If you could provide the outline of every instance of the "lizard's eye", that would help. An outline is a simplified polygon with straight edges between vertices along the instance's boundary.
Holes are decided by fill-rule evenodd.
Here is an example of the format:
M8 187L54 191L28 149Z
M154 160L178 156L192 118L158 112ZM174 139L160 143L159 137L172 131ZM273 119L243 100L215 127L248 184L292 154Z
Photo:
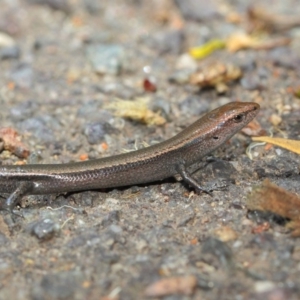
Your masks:
M245 115L243 114L238 114L234 116L233 120L235 123L239 123L243 121L245 117Z

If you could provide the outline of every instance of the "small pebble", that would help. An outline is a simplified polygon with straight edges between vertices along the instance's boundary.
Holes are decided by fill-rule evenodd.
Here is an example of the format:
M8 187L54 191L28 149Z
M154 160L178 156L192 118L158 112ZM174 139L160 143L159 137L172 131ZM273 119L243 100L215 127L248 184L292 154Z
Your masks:
M54 234L58 232L59 229L59 225L57 224L52 220L47 218L39 221L35 223L31 230L32 234L36 236L38 239L45 240L51 239L54 235Z
M256 58L255 56L250 54L248 55L247 55L243 53L241 54L237 53L237 57L235 60L236 64L241 68L243 72L247 72L252 71L256 68L257 63L256 62Z
M118 98L125 99L130 99L135 98L138 92L133 88L129 86L127 86L121 83L115 81L113 82L105 83L95 86L95 88L96 90L108 95L112 95Z
M181 69L183 70L178 70L174 72L174 73L170 75L169 80L172 83L184 84L189 83L190 79L190 77L194 72L196 70L192 69Z
M24 64L20 64L12 70L9 76L12 81L14 81L17 86L21 88L30 88L32 85L33 81L33 77L34 73L33 70L30 65Z
M272 51L271 52L269 56L275 65L278 66L290 69L297 69L300 63L300 58L299 54L294 52L290 49L285 47L279 47L281 48L277 48Z
M93 44L86 47L88 48L86 50L87 57L91 63L95 71L100 74L105 74L116 75L120 74L123 68L126 63L125 50L123 46L116 44Z
M156 112L158 111L162 111L163 115L167 117L168 116L170 115L171 109L170 102L160 97L156 97L158 98L154 98L153 101L151 101L150 105L152 110Z
M115 132L115 130L109 123L97 122L95 123L93 123L87 124L84 130L84 133L87 138L88 142L91 144L96 144L102 142L103 142L104 138L106 134L110 134L114 132Z
M257 72L258 76L262 79L266 79L270 77L270 70L265 67L259 67L257 70Z
M11 108L10 113L11 118L15 121L19 121L27 119L32 116L35 111L38 110L38 106L35 100L29 100L23 102L18 105Z
M219 15L218 8L218 3L214 0L207 1L205 0L184 0L186 1L178 0L173 1L175 2L184 18L188 20L201 21L218 16Z
M261 293L269 291L274 289L276 286L273 282L269 281L259 281L257 282L256 282L254 286L254 290L258 293Z
M182 113L182 114L187 115L191 114L194 115L198 116L208 111L209 109L209 102L202 98L202 97L194 95L190 95L181 102L179 106Z
M223 266L228 267L232 266L233 254L231 248L225 243L218 239L213 238L209 237L202 243L202 247L201 252L204 254L209 254L215 256Z
M169 31L160 31L151 38L152 39L146 42L150 43L152 48L156 50L160 54L164 54L168 53L175 54L175 55L181 53L183 48L183 44L185 39L183 31L179 30L173 30Z
M52 129L52 126L54 122L58 123L50 117L42 116L38 117L30 118L18 123L18 126L22 132L28 132L30 133L37 138L37 139L46 143L53 143L55 140L54 133Z
M118 210L114 210L110 211L102 220L101 223L102 226L106 227L111 224L114 223L118 223L120 220L120 211Z
M0 244L3 245L4 245L9 243L9 239L5 236L6 235L1 232L0 233Z
M68 141L67 140L66 149L66 150L74 154L78 152L82 145L81 141L78 139L74 139L76 140Z
M68 0L27 0L29 3L34 4L44 5L49 7L54 10L58 10L64 12L68 14L71 12L71 7L69 4Z
M180 55L176 62L176 69L179 70L186 69L190 69L194 71L196 71L198 66L196 60L192 58L189 54L185 53L185 54Z
M2 32L0 32L0 48L11 47L15 46L15 40L7 34Z
M101 102L92 100L92 101L85 102L83 105L78 108L77 113L77 117L82 120L89 120L90 123L97 122L108 122L113 118L111 113L107 110L103 109L100 108Z
M279 115L275 114L273 114L269 117L271 118L269 119L273 126L277 126L282 123L282 119Z
M121 234L123 231L121 227L117 225L113 224L109 226L109 231L114 234Z
M217 228L214 232L215 234L221 241L226 242L236 240L238 236L236 231L231 228L232 227L227 226L223 226L219 228Z
M92 15L97 15L103 8L104 10L104 5L100 2L102 1L88 0L83 0L84 7L86 11Z
M75 294L76 292L82 284L82 276L75 267L74 270L66 271L62 268L55 271L46 273L45 275L40 275L40 281L34 285L34 287L32 290L32 298L35 299L76 299Z
M0 49L0 60L11 59L18 59L20 56L20 48L17 46L12 46L10 47L4 47Z
M244 76L243 77L240 82L243 87L248 90L261 90L262 88L261 80L260 79L257 75L253 74L249 74Z

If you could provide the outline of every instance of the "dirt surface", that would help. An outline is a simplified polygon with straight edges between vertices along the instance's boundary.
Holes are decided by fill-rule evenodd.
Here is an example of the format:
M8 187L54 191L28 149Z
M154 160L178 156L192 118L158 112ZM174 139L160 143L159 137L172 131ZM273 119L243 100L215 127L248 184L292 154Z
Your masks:
M176 1L145 1L39 0L17 1L2 0L0 12L0 129L9 128L18 132L23 146L31 152L27 159L21 156L28 152L5 150L4 143L0 143L0 162L5 165L28 163L63 163L108 156L141 147L142 143L152 144L169 138L210 110L231 101L256 101L261 107L256 126L267 135L300 139L300 102L299 97L300 55L300 27L290 22L300 16L298 0L264 1L262 11L276 17L274 23L249 18L249 6L256 7L252 0ZM18 207L23 218L1 211L0 216L0 299L146 299L150 297L172 300L185 299L300 299L300 239L292 238L284 220L247 211L247 195L266 178L290 192L300 194L299 155L274 146L258 146L251 150L252 160L245 153L252 139L240 132L214 154L215 159L211 163L199 162L200 170L193 175L205 185L225 180L228 185L225 190L213 192L213 197L203 194L197 195L177 178L147 185L101 191L92 191L63 195L25 196ZM270 47L240 49L236 52L220 49L197 61L188 56L189 49L215 39L223 40L240 31L273 41ZM189 75L196 72L196 68L210 70L209 63L233 64L241 70L241 77L226 84L225 90L217 92L215 87L200 87L189 82ZM150 124L148 119L140 118L143 122L119 116L109 107L118 98L136 103L147 98L149 110L162 118L164 125ZM289 40L284 46L279 43L282 39Z

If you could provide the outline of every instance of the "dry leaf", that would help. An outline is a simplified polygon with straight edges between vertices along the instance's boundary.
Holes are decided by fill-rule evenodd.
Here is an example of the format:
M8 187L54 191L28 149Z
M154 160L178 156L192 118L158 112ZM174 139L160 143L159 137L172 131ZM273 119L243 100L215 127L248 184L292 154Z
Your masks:
M268 9L256 5L249 8L248 13L248 18L251 23L251 31L259 31L263 30L271 32L275 32L287 30L300 25L300 19L299 15L279 15L272 12Z
M254 38L254 37L242 32L237 32L239 33L235 33L228 37L226 41L226 46L227 50L231 52L235 52L242 49L251 48L255 47L258 43L259 43L257 38Z
M240 68L234 65L230 64L218 63L219 62L208 65L204 68L191 75L190 79L190 83L202 87L214 87L221 92L221 86L224 89L225 84L232 81L236 80L241 77L242 73Z
M292 221L288 223L288 227L293 229L292 236L300 236L300 199L297 195L290 192L272 183L266 178L261 185L255 188L252 193L248 196L247 203L247 208L250 210L256 210L267 211L278 215L291 220Z
M191 295L193 292L197 284L197 280L195 276L191 275L189 276L188 276L164 278L148 286L145 291L145 295L151 297L160 297L173 294L178 294Z
M237 33L235 33L228 37L226 41L226 47L228 51L233 52L239 51L239 50L248 48L258 50L267 50L278 47L282 46L287 45L291 42L290 38L283 37L275 38L269 39L271 38L260 38L241 32Z
M298 154L300 154L300 141L298 140L292 140L281 138L275 138L264 136L260 136L262 137L252 137L252 139L253 141L270 143L272 144L288 150Z
M145 98L138 98L133 101L118 99L106 106L105 108L111 109L115 111L115 115L121 117L127 118L138 121L144 123L148 125L162 125L166 123L166 120L160 114L153 111L149 109L148 104L149 100Z

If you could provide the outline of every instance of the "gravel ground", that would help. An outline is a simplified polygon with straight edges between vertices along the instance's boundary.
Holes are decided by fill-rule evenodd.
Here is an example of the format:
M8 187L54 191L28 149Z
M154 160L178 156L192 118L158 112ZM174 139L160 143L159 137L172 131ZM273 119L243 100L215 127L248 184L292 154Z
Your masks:
M264 134L295 139L300 138L300 112L299 87L300 65L300 27L285 25L295 16L299 18L300 8L297 0L266 0L262 9L282 18L276 24L268 27L265 35L270 39L289 39L288 44L260 49L243 49L234 53L221 48L198 62L187 55L189 49L215 39L224 39L236 32L247 32L253 23L245 17L250 5L256 6L249 0L128 1L56 0L2 0L0 14L0 129L9 128L18 132L24 148L29 150L30 156L7 150L0 144L0 162L5 165L28 163L63 163L108 156L142 147L143 143L152 144L169 138L210 110L231 101L254 101L262 105L256 124ZM205 185L225 180L229 184L225 190L214 191L212 197L205 194L197 195L177 178L147 185L99 191L89 191L63 195L25 196L18 207L23 218L0 211L0 299L147 299L151 297L155 299L300 299L300 239L291 237L290 232L278 218L247 211L247 195L266 178L290 192L300 194L299 155L277 147L258 146L252 150L253 160L246 155L246 148L251 142L250 137L239 133L214 154L214 159L211 163L200 162L195 177ZM189 82L189 76L198 68L210 70L209 65L216 62L233 64L241 70L241 78L228 83L223 92L213 87L200 87ZM144 118L133 120L116 113L117 99L129 100L134 107L147 100L148 111L156 117L155 121Z

